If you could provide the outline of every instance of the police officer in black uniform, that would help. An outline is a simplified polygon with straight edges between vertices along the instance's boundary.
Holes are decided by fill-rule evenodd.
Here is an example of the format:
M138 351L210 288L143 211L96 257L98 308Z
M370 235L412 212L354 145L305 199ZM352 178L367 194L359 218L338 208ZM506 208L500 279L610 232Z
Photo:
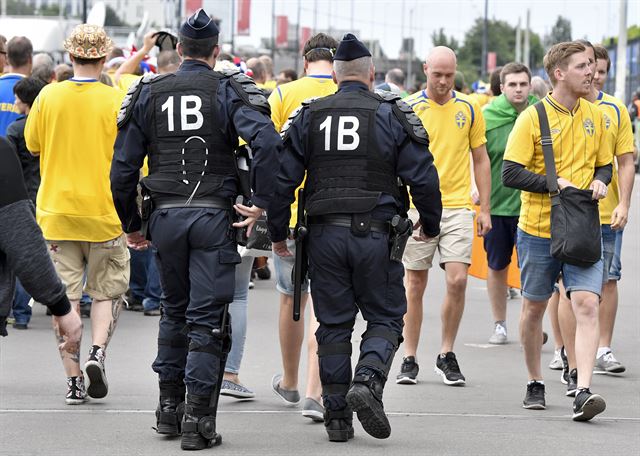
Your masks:
M284 134L284 149L277 178L276 191L268 210L270 230L274 252L282 256L290 255L285 242L293 192L308 172L305 186L308 235L306 239L314 309L320 325L316 333L325 411L325 426L331 441L346 441L353 437L352 414L354 410L367 433L377 438L387 438L391 431L382 403L382 392L395 353L402 340L403 317L406 307L402 265L396 251L395 261L390 260L390 240L396 236L394 216L406 213L405 189L399 186L398 177L410 187L414 203L420 214L418 237L423 240L438 235L442 208L438 176L428 149L428 137L420 121L408 105L389 92L373 93L371 89L374 79L374 69L369 51L353 34L347 34L340 43L334 58L334 77L340 88L335 95L305 102L298 113L294 113ZM350 357L352 349L350 340L358 309L367 322L367 329L362 335L359 360L353 378Z
M269 202L282 142L271 121L268 102L250 78L236 71L214 72L213 68L218 54L218 27L201 8L181 26L178 49L183 61L177 73L157 76L145 76L129 92L123 103L118 120L119 129L111 171L111 185L114 202L131 248L144 249L148 243L140 229L148 218L148 237L156 247L163 292L161 303L163 313L159 323L158 354L152 368L159 374L160 399L157 411L157 431L162 434L182 434L181 448L187 450L202 449L220 442L215 426L216 409L225 362L230 348L228 305L233 299L235 267L241 260L236 248L234 228L250 227ZM245 139L253 150L252 189L252 207L232 203L239 191L234 149L238 146L238 136ZM141 217L136 206L136 187L144 156L148 156L149 174L142 182L144 199ZM247 219L234 222L233 208Z

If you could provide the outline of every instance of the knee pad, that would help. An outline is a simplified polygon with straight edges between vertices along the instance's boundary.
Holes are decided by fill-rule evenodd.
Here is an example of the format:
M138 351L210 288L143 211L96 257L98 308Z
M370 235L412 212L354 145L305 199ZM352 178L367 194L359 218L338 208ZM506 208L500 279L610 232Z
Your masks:
M403 340L403 337L384 327L374 327L366 330L362 335L361 343L360 345L361 349L366 340L372 338L382 338L391 344L392 348L391 356L389 356L386 362L381 362L376 359L368 358L360 359L355 369L356 374L364 368L368 368L378 372L386 379L391 367L394 356L400 344ZM383 359L384 355L379 357Z

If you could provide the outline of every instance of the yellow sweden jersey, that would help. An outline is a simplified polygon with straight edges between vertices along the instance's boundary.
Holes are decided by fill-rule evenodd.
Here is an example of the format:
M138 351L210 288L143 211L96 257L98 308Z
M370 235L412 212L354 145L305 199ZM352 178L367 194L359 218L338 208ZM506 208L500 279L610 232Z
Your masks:
M572 113L549 95L542 100L548 116L553 146L557 175L568 180L581 189L587 189L593 179L595 167L603 166L612 162L612 151L606 137L604 116L597 106L580 98ZM504 159L524 165L527 170L540 175L545 175L544 159L540 139L539 119L534 106L529 106L518 118L507 142ZM550 239L550 198L548 194L534 193L524 191L520 193L522 202L518 228L531 235Z
M330 75L311 75L279 86L273 91L269 97L269 101L271 108L271 117L277 131L280 132L292 112L298 108L305 100L315 97L322 97L330 95L336 92L337 88ZM291 207L291 212L290 227L295 226L297 218L297 189L295 190L296 200Z
M435 102L427 97L426 89L408 97L404 100L411 106L421 120L429 136L430 143L429 148L433 156L440 180L440 188L442 196L442 203L444 208L472 208L470 197L471 187L470 162L470 150L481 146L486 143L484 118L478 105L467 96L454 91L450 100L442 105Z
M71 80L46 86L36 99L28 117L25 129L26 147L35 154L39 153L42 179L37 198L37 220L46 239L102 242L113 239L122 233L121 225L113 204L109 176L114 144L117 132L116 121L121 95L118 90L98 82L78 81Z
M607 139L610 149L615 157L628 153L632 153L634 148L634 141L629 113L623 103L613 96L600 92L595 104L603 111ZM599 207L601 224L610 224L613 211L619 202L619 195L617 169L614 161L614 167L612 176L612 180L608 188L607 197L600 201Z

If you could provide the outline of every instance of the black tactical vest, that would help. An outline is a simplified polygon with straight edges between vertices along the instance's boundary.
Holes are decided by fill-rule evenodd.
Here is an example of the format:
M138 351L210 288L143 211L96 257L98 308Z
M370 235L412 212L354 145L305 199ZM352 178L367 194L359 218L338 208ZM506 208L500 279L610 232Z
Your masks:
M307 213L312 216L333 213L361 213L373 211L382 192L400 199L400 194L394 165L383 158L374 135L376 110L384 101L377 95L368 91L355 91L353 92L341 92L312 102L308 108L310 112L310 132L307 145L309 156L305 189L307 194Z
M231 144L221 127L219 102L217 92L221 80L227 76L217 72L183 72L164 77L150 84L150 94L146 114L146 130L150 140L149 157L149 175L143 181L144 185L155 195L195 197L196 198L215 195L221 188L225 177L236 176L235 160L233 151L235 144Z

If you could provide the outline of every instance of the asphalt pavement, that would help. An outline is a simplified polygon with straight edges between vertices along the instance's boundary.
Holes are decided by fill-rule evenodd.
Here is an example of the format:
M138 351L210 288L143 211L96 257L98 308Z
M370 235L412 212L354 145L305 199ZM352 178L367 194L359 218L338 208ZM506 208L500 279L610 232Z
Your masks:
M466 306L455 349L468 385L464 387L446 387L433 371L440 335L439 309L444 295L444 276L437 267L432 273L425 298L425 316L418 358L421 369L417 386L397 385L391 380L386 387L384 400L393 431L388 440L377 440L367 435L355 419L356 437L347 443L329 443L322 424L314 424L300 415L300 410L288 408L271 392L270 377L281 370L277 325L278 299L273 280L259 281L249 295L249 326L240 377L257 394L254 400L242 401L221 397L217 426L224 443L201 454L240 455L352 455L535 455L640 454L640 306L640 220L638 182L637 178L632 211L623 246L623 278L620 284L620 303L613 344L616 357L628 367L623 375L594 375L592 390L607 399L607 410L589 423L577 423L570 420L572 399L565 397L566 387L559 382L560 372L546 368L553 355L552 339L543 349L547 411L524 410L521 406L527 378L522 351L517 338L520 298L508 301L509 344L495 347L486 343L493 327L484 281L470 278ZM50 322L42 306L36 306L28 331L10 330L10 336L0 339L0 455L179 455L179 439L167 439L153 432L158 381L150 366L155 356L158 317L147 317L140 313L124 312L107 354L106 366L110 389L108 397L79 406L65 405L66 383ZM81 357L85 359L90 343L90 324L85 320L85 335ZM353 340L356 348L365 325L359 318ZM395 377L401 361L402 346L390 373ZM300 367L301 382L305 382L305 362ZM546 331L552 334L547 320Z

